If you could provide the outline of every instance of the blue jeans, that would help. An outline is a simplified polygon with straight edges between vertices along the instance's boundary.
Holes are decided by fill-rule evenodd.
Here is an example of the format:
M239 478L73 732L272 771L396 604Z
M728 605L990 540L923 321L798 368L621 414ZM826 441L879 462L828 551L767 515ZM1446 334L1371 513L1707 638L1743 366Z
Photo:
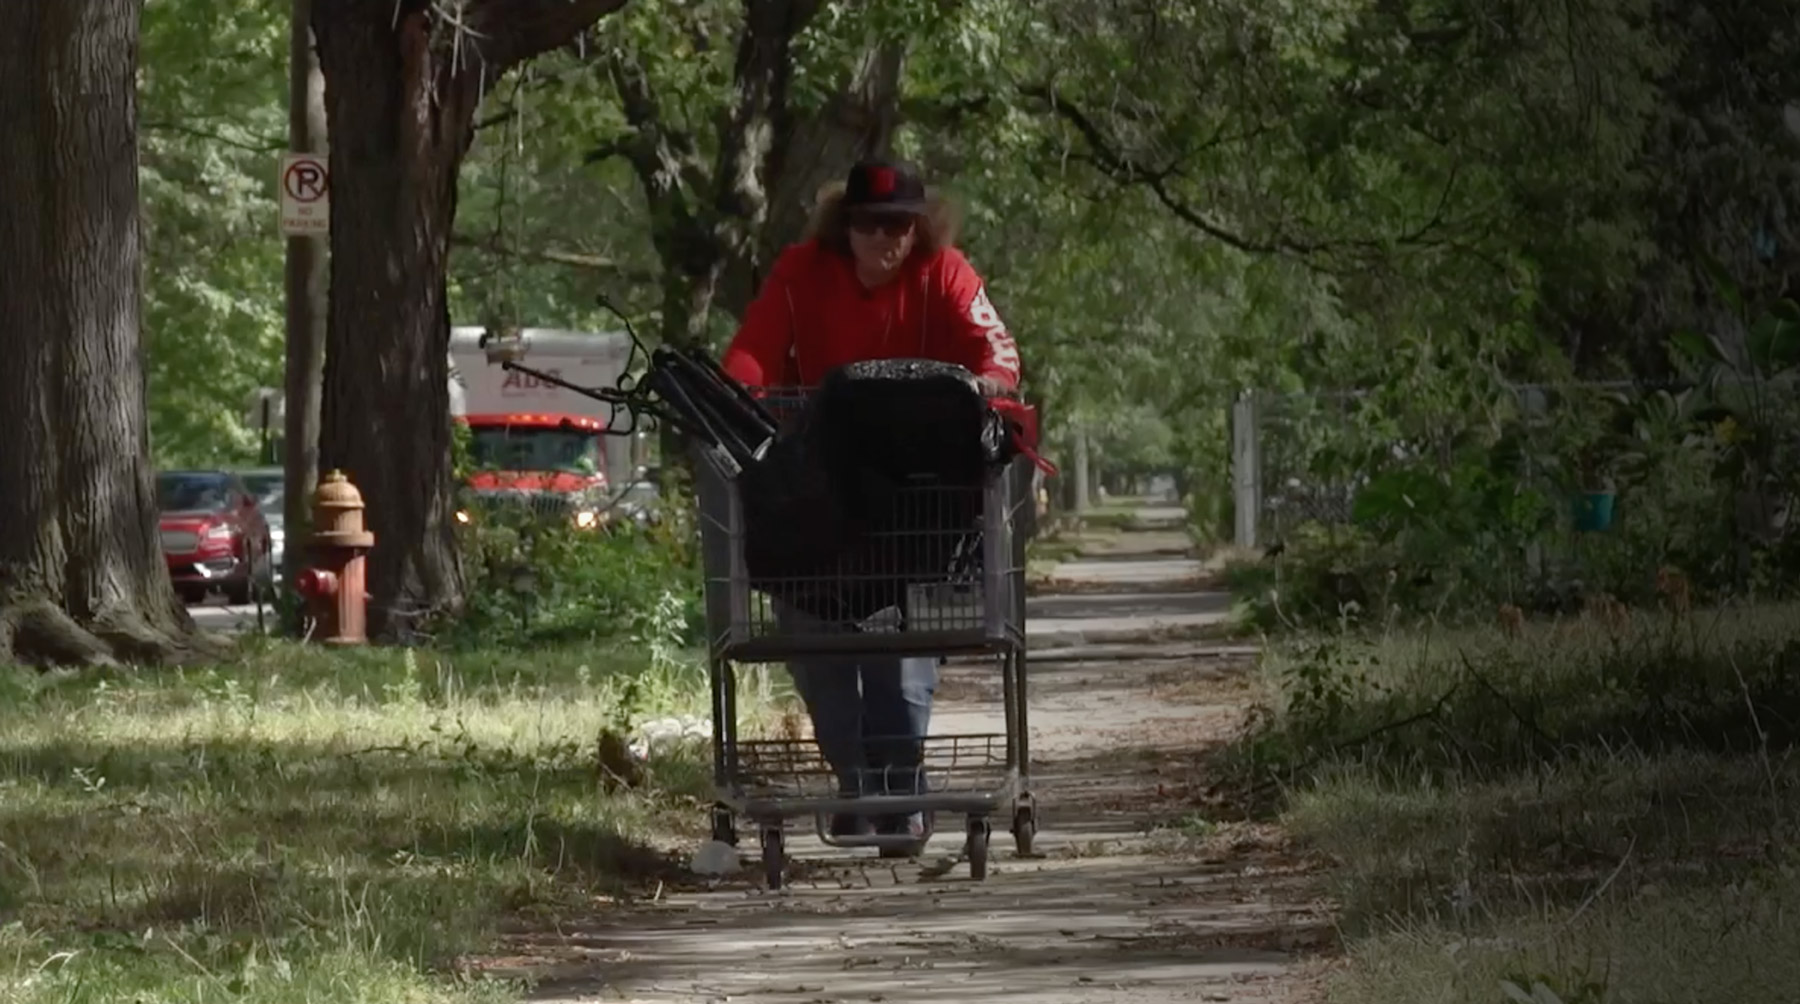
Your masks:
M920 769L938 676L938 657L859 657L818 657L788 662L789 672L811 718L819 750L836 775L844 795L915 794L923 787ZM812 634L830 631L834 627L785 604L777 604L777 617L782 630Z

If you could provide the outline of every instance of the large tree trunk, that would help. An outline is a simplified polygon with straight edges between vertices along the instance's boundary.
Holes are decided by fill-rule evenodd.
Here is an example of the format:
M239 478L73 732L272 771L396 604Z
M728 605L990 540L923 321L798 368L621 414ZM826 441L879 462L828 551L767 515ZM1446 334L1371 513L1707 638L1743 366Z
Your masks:
M175 596L159 548L153 472L150 463L141 334L136 82L140 0L12 0L0 39L0 129L9 139L0 163L0 313L4 363L0 371L0 548L0 656L41 665L157 661L196 651L193 625Z
M385 640L406 640L433 615L451 615L463 605L463 583L454 543L447 356L449 333L446 270L456 206L457 174L474 134L473 117L481 96L511 65L566 42L625 0L469 0L453 22L428 0L314 0L313 24L325 77L332 192L330 302L320 464L344 470L363 493L376 543L371 556L370 633Z
M370 558L370 633L393 640L409 637L423 616L456 610L462 601L462 581L455 551L448 386L447 256L455 209L457 172L470 139L477 79L439 72L426 11L412 11L395 23L391 6L358 0L316 0L314 25L327 86L331 212L330 301L323 396L321 467L344 470L362 492L376 544Z

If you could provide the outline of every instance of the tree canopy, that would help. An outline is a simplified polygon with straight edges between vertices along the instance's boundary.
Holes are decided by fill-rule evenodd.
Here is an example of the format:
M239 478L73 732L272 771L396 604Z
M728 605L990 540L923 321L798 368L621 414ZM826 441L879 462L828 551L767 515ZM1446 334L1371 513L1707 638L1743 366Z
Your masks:
M1386 401L1416 425L1463 413L1502 382L1675 374L1666 345L1683 328L1743 336L1714 276L1759 303L1791 294L1800 253L1789 208L1800 194L1800 140L1791 127L1797 44L1781 4L1755 0L1692 7L1667 0L1337 0L1324 4L1143 0L636 0L484 90L460 178L448 295L455 320L609 328L598 294L667 340L720 345L776 251L795 238L816 190L864 153L894 152L917 161L966 208L965 247L1021 341L1031 393L1044 404L1055 443L1076 427L1127 415L1168 431L1171 462L1201 477L1223 478L1228 404L1241 389L1407 388ZM158 0L146 12L143 80L152 422L158 459L189 462L243 455L252 442L240 416L249 389L274 382L280 366L272 182L281 111L280 16L238 0Z

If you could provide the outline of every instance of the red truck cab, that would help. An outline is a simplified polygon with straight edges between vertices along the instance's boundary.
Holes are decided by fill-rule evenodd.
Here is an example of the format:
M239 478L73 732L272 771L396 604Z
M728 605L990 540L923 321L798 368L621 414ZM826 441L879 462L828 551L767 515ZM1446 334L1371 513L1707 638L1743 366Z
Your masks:
M529 412L467 414L460 419L470 430L471 455L476 469L465 485L477 505L520 504L539 516L568 518L578 528L594 528L603 520L608 481L606 474L605 424L596 418L577 415ZM457 510L458 522L469 523L476 518L471 506Z

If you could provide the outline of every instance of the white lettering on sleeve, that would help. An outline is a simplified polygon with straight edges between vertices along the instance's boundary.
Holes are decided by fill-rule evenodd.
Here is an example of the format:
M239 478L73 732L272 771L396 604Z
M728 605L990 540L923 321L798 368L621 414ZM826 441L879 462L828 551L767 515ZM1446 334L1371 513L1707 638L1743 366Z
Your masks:
M969 306L967 314L970 321L981 330L988 344L993 362L1016 377L1019 373L1020 359L1016 344L989 298L984 285L979 287Z

